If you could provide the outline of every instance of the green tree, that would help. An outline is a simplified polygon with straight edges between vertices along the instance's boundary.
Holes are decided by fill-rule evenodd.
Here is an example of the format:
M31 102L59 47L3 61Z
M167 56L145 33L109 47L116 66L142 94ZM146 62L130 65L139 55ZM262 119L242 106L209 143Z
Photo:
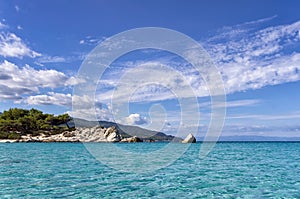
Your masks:
M2 132L0 137L8 137L9 133L14 133L9 137L17 137L16 132L20 132L24 134L35 134L41 131L52 131L55 133L59 133L67 128L62 126L64 124L69 128L67 123L72 119L68 114L64 114L56 116L49 114L44 114L43 112L36 109L32 109L28 110L16 108L12 108L3 112L0 116L0 132Z

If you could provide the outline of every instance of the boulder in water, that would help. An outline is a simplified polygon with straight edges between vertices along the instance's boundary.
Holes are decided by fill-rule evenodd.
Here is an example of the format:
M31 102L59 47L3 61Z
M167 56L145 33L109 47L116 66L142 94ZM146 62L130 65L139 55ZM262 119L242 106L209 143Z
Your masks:
M181 142L183 143L196 143L196 139L191 133L189 134L188 134L186 138Z

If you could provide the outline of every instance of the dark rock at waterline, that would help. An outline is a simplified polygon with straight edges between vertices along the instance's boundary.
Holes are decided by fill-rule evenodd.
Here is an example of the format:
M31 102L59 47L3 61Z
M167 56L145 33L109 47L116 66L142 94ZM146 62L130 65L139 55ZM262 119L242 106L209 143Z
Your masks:
M138 142L142 142L144 141L136 136L132 136L134 137L126 138L123 139L119 142L126 142L130 143L134 142L134 143Z
M181 142L183 143L196 143L196 139L191 133L189 134L188 134L186 138Z

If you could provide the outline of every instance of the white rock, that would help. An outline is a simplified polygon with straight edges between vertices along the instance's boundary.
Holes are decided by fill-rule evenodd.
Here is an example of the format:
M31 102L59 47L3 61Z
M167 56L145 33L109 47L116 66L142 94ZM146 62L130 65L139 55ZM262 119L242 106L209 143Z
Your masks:
M120 135L116 132L115 131L111 133L107 136L106 140L109 142L119 142L121 140Z
M186 138L181 142L183 143L196 143L196 139L191 133L189 134L188 134Z

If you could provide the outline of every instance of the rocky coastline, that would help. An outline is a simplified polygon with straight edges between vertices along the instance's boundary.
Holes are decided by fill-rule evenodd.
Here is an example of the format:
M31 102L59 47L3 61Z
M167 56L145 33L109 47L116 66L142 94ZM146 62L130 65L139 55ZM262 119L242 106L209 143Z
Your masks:
M117 130L114 126L106 128L101 126L95 126L93 127L80 127L73 131L67 131L57 134L52 135L48 135L43 133L34 136L30 134L24 135L22 135L20 139L4 139L0 140L0 142L56 142L143 142L143 140L135 136L131 137L124 138L119 134Z
M26 134L28 135L21 135L19 139L0 139L0 143L6 143L29 142L42 142L46 143L53 142L79 142L86 143L90 142L109 143L113 143L117 142L124 143L149 142L156 142L156 140L147 139L143 140L142 138L135 136L128 137L124 137L120 134L115 126L108 127L106 128L102 126L95 126L93 127L79 127L75 129L77 130L71 131L66 131L58 134L50 135L46 133L41 133L38 135ZM195 143L196 141L195 137L190 133L181 143ZM163 140L159 140L160 142ZM170 140L165 140L168 141Z

